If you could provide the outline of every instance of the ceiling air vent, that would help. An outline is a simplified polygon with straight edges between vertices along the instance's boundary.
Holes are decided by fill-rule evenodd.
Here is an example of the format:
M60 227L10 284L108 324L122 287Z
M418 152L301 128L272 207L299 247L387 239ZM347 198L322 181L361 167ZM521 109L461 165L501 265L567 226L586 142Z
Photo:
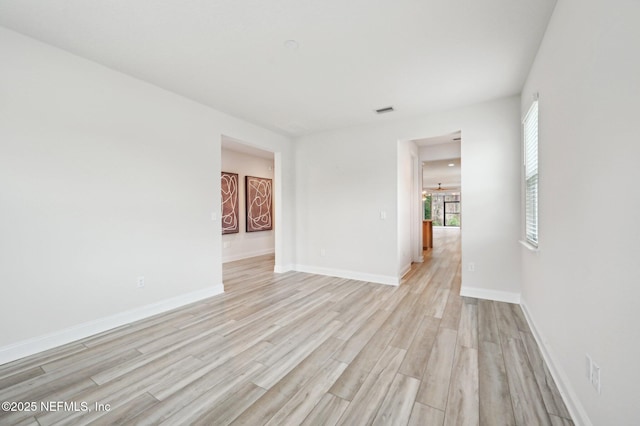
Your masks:
M374 111L378 114L382 114L384 113L393 112L394 110L393 106L389 106L383 108L377 109Z

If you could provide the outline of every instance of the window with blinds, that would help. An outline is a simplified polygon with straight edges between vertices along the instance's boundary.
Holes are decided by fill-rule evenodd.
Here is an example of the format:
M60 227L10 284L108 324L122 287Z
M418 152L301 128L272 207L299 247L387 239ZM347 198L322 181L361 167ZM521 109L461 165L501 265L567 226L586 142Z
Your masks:
M528 112L523 122L524 134L524 168L525 190L525 237L527 242L536 247L538 246L538 145L538 101L535 101Z

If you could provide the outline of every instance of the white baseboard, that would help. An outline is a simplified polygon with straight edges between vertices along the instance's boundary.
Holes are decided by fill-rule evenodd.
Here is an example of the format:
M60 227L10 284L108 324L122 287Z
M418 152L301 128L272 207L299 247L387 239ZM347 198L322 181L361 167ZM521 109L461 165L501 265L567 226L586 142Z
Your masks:
M402 269L399 274L399 277L404 277L411 269L411 263L402 268Z
M368 282L389 285L398 286L400 281L399 277L388 276L364 273L354 271L342 270L304 265L295 265L295 270L301 272L323 275Z
M241 260L254 257L270 254L274 254L276 251L272 248L268 249L259 250L232 255L222 255L222 263L226 263L234 261Z
M472 287L462 286L460 291L460 295L462 296L503 302L519 304L520 302L520 294L518 293L507 292L495 290L485 289Z
M283 273L291 271L295 269L294 266L295 265L287 264L285 265L275 265L274 268L274 273Z
M558 362L552 351L546 343L546 339L541 335L534 321L524 300L523 299L521 306L529 326L532 331L539 348L567 408L573 420L576 425L593 426L584 407L579 400L564 370Z
M182 295L99 319L87 322L61 330L44 335L17 342L4 347L0 348L0 365L31 355L66 344L118 327L189 304L223 293L224 289L223 284L215 286Z

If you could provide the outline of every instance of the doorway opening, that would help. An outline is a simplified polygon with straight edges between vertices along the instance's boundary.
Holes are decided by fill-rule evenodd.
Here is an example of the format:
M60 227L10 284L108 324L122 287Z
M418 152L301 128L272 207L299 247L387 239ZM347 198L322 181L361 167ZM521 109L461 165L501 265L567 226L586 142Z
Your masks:
M234 277L261 274L267 271L273 272L279 256L278 249L277 215L280 204L280 175L281 166L279 153L272 152L233 138L223 135L221 141L221 257L224 291L229 291L236 287Z
M462 228L462 193L461 170L462 163L461 152L462 131L457 131L444 135L416 140L419 150L421 164L422 204L423 240L427 242L423 247L425 251L438 244L442 233L433 231L433 228L440 229ZM447 239L443 239L441 243L446 244ZM430 235L425 239L427 231Z

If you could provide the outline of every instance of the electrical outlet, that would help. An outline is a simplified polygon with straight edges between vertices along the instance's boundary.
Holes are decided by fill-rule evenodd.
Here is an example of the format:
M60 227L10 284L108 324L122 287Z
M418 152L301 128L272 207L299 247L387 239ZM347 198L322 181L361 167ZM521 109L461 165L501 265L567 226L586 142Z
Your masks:
M137 278L137 287L139 288L143 288L145 285L145 280L144 276L141 276Z
M386 220L387 216L387 215L386 211L380 211L380 219L382 220Z
M585 354L585 374L587 378L598 394L602 393L601 392L601 383L600 368L593 360L589 354Z
M474 272L475 270L475 263L473 262L469 262L468 265L468 271L470 272Z
M223 241L223 248L229 248L231 244L229 241L225 241L224 243Z
M587 380L591 381L592 361L592 360L589 354L585 354L585 376L587 379Z
M594 388L597 392L599 395L601 392L601 386L600 371L600 367L594 362L592 362L591 377L591 383Z
M327 256L326 255L326 249L322 248L321 250L320 248L320 255L323 257Z

